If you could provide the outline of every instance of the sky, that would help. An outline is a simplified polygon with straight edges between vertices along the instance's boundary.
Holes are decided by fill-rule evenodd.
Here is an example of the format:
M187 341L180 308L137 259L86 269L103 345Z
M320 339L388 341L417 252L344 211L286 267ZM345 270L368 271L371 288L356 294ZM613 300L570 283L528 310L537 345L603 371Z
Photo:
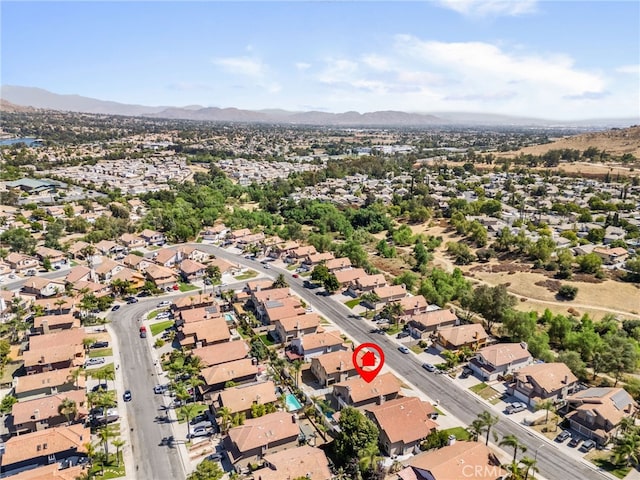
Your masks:
M330 112L392 110L421 113L448 112L479 112L563 120L602 118L640 117L640 1L611 1L469 0L395 1L299 1L99 2L14 2L0 1L1 84L39 87L61 94L77 94L105 100L146 105L232 107L250 109L320 110Z

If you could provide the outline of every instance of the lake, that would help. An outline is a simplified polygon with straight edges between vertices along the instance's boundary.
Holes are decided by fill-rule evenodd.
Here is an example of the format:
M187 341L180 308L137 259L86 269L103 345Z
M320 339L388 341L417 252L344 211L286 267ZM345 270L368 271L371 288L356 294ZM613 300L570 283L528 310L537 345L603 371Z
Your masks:
M11 145L19 143L23 143L28 146L41 146L42 141L35 138L30 137L21 138L5 139L0 140L0 146L5 145Z

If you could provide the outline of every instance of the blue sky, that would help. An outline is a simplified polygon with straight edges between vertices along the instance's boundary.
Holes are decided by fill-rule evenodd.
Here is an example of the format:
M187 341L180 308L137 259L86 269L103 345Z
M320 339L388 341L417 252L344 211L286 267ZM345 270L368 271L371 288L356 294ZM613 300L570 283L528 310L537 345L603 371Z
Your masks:
M437 0L425 2L315 2L89 2L1 2L1 84L40 87L56 92L145 105L198 105L255 109L322 110L331 112L389 110L417 112L458 111L496 113L557 119L616 117L640 117L640 1Z

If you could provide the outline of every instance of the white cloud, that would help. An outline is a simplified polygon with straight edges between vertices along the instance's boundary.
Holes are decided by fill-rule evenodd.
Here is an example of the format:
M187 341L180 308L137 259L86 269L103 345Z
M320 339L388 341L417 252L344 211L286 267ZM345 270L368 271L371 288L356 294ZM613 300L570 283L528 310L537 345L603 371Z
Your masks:
M391 68L391 60L383 56L375 54L369 54L362 57L362 62L367 66L374 70L381 71L389 71Z
M450 9L467 16L516 16L535 12L536 8L537 0L438 0L438 3L442 6Z
M261 60L248 57L226 57L222 58L217 58L213 60L214 65L217 65L229 73L252 77L262 77L265 72L265 67Z
M297 62L296 64L295 62L295 67L299 70L307 70L313 66L309 63L303 62Z
M616 67L616 72L620 73L629 74L640 75L640 64L636 64L634 65L624 65L617 68Z
M326 65L323 71L319 74L318 79L321 83L330 84L338 84L347 82L349 83L353 81L354 77L358 70L358 62L345 59L326 59Z

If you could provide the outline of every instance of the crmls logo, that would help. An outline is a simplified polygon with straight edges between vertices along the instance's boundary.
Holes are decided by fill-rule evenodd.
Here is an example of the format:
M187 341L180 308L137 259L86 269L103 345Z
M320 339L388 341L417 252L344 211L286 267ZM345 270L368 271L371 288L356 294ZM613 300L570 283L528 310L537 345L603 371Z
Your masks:
M463 467L462 472L463 476L470 479L477 478L494 478L496 479L501 478L504 472L499 466L481 465L467 465Z

